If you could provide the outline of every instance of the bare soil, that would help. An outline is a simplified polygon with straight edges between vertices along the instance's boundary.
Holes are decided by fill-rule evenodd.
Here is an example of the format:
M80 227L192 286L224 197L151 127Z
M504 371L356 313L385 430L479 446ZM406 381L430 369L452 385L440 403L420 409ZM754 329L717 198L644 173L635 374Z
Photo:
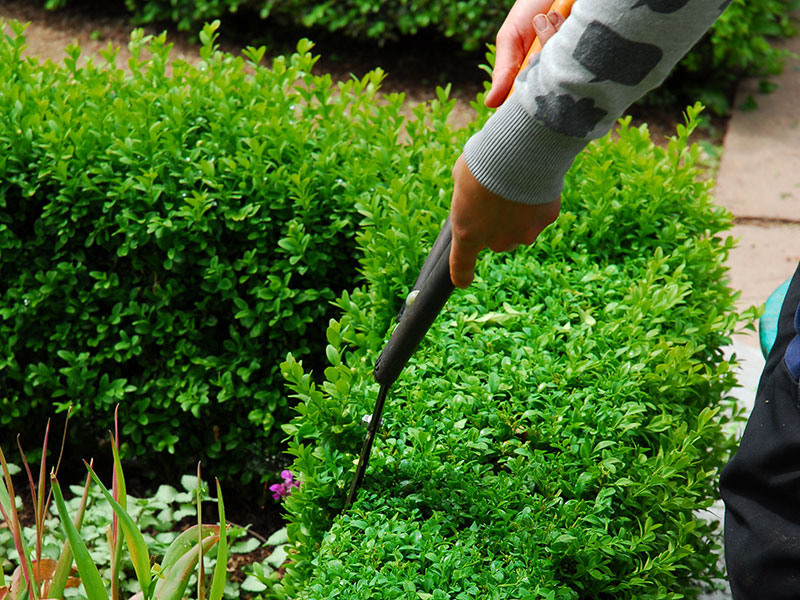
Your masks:
M452 42L424 32L413 38L391 41L379 46L359 43L319 30L302 30L273 25L250 14L240 14L226 18L222 23L220 45L223 50L236 54L248 45L268 47L267 57L291 52L299 38L307 37L316 43L315 51L320 57L316 70L331 74L335 80L344 80L354 75L359 77L378 67L387 72L382 91L404 93L409 107L434 98L437 86L451 85L451 96L458 100L449 121L456 126L464 126L475 117L470 104L482 89L489 76L479 66L485 63L484 52L466 52ZM82 48L84 57L96 56L110 44L119 47L118 64L124 66L130 56L127 47L131 32L136 26L121 6L96 0L73 0L68 8L49 12L42 7L43 0L0 0L0 20L15 20L26 23L27 53L44 61L62 62L67 45L76 44ZM629 111L636 125L647 121L654 142L662 145L675 130L675 124L683 121L683 107L665 108L634 107ZM166 31L173 46L172 57L188 61L199 60L197 42L194 35L177 31L171 24L144 25L145 33L156 34ZM725 119L714 118L698 138L720 144L725 128Z

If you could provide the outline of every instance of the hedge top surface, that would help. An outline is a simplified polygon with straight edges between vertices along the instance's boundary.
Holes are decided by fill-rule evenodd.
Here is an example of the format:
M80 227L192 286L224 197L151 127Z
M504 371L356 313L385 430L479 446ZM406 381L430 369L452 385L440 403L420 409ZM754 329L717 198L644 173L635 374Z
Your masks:
M385 419L359 499L351 509L341 512L364 430L360 416L370 413L377 389L369 373L392 315L391 303L411 281L395 276L421 262L445 209L409 199L401 206L380 188L377 200L360 207L371 218L363 236L365 285L338 299L343 316L329 325L326 379L319 387L292 357L282 367L298 402L296 418L285 428L302 486L287 501L290 537L298 551L277 594L293 598L570 598L598 597L667 599L698 595L699 583L717 578L718 525L696 517L715 498L715 475L734 443L724 432L726 393L734 384L731 365L721 354L738 319L722 265L733 240L717 236L731 226L731 216L712 202L708 184L698 180L698 149L686 141L699 112L694 108L667 149L652 146L645 127L635 129L624 123L615 134L595 143L579 157L566 183L563 214L530 249L485 258L471 289L454 295L411 363L390 392ZM433 214L422 247L393 237L393 222ZM392 263L374 260L392 250Z

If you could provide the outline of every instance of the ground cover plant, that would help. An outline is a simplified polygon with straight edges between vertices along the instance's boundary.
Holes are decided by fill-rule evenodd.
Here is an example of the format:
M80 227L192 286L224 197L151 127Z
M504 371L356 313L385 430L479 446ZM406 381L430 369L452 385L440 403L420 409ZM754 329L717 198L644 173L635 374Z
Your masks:
M117 438L111 435L112 471L110 486L105 486L92 460L86 463L88 474L84 485L60 486L58 479L64 451L63 444L53 464L46 462L48 443L52 438L49 420L45 432L37 484L26 453L20 446L19 454L24 470L7 461L5 451L0 450L0 599L74 598L182 598L187 588L196 589L198 599L238 598L240 590L264 588L262 581L276 579L275 569L286 559L281 545L285 543L285 529L266 540L226 518L219 481L216 486L216 500L211 498L198 465L195 474L182 476L179 490L169 485L160 485L155 493L141 498L128 495L125 477L119 458ZM14 474L27 474L30 498L26 512L26 493L15 492ZM209 505L215 505L213 513L219 524L209 524L204 521ZM245 578L239 566L248 561L256 571ZM249 561L244 555L256 551L262 562ZM234 570L240 570L239 578L234 578Z
M396 176L403 154L413 155L418 148L397 146L401 128L400 97L378 102L379 72L335 86L328 76L312 75L311 42L301 41L294 56L276 58L270 67L258 66L265 49L248 48L240 58L214 50L217 23L204 29L198 65L171 59L165 36L150 38L137 31L130 42L133 57L124 70L114 63L116 48L109 47L97 61L85 63L77 46L68 48L63 67L23 57L25 41L22 25L8 22L0 33L0 145L0 307L0 436L37 440L42 421L72 403L76 417L70 449L105 436L113 406L120 403L124 457L141 457L150 468L176 479L199 459L228 480L273 476L264 458L275 452L288 411L278 366L290 349L299 356L324 357L324 326L332 312L330 301L356 278L355 200Z
M276 597L298 599L559 599L600 598L673 599L696 596L701 586L718 576L719 524L702 515L714 499L718 471L732 446L724 431L726 392L735 382L721 350L738 322L722 264L733 241L719 234L731 226L731 216L712 202L708 183L698 179L698 149L686 141L698 118L695 106L667 150L653 146L646 130L623 123L617 134L594 143L579 158L567 178L562 215L530 249L484 257L472 288L454 294L390 394L366 478L353 507L343 511L345 498L377 390L370 372L404 291L408 289L446 213L446 194L437 196L453 157L445 146L426 157L427 180L419 177L378 189L371 201L359 203L364 222L362 267L368 283L338 298L342 316L329 324L325 382L317 385L300 362L290 357L282 368L298 402L296 417L286 428L300 486L285 502L290 515L289 537L296 550Z

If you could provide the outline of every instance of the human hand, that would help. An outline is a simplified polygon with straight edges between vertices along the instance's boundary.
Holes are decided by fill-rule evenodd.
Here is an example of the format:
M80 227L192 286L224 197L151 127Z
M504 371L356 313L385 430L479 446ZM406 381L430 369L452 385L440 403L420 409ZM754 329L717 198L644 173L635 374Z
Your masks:
M529 49L536 38L543 45L552 37L565 21L565 17L561 13L554 11L547 13L553 0L518 0L509 12L496 37L496 57L492 77L492 86L485 99L486 107L498 108L506 99Z
M453 168L454 188L451 204L450 215L452 231L452 242L449 261L451 280L456 287L465 288L471 284L478 254L485 246L496 252L510 251L521 244L532 245L543 229L557 219L560 209L560 199L541 205L527 205L507 200L483 187L473 176L461 155Z
M507 200L483 187L469 170L462 155L457 161L453 169L454 188L450 212L452 231L452 242L450 256L450 268L451 280L456 287L465 288L472 283L478 253L486 247L495 252L511 251L521 244L532 245L543 229L557 219L560 209L560 198L544 205L527 205ZM551 0L517 0L497 35L497 56L493 73L492 87L485 100L487 107L498 107L505 101L529 49L536 37L543 46L562 25L566 18L558 12L544 13L551 5Z

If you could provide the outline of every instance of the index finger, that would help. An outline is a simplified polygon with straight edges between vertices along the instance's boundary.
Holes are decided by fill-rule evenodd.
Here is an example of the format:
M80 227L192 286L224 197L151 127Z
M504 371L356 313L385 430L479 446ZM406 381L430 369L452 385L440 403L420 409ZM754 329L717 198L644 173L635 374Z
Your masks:
M461 288L466 288L472 283L478 255L483 245L462 241L454 235L452 239L449 260L450 274L451 280L456 287Z

